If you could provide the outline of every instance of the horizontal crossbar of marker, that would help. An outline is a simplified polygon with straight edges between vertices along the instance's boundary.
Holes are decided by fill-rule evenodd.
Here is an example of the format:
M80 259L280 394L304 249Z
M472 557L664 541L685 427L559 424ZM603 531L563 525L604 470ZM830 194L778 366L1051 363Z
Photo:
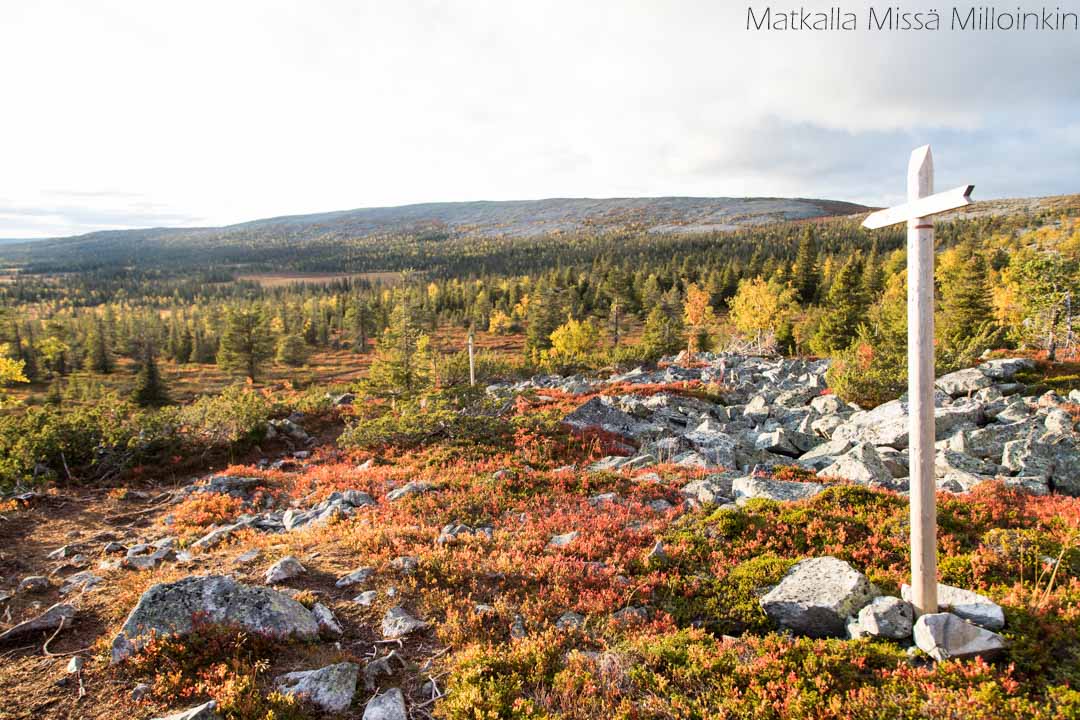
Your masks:
M973 190L974 185L965 185L890 208L875 212L868 216L862 225L869 229L875 229L932 215L965 206L972 203L970 195Z

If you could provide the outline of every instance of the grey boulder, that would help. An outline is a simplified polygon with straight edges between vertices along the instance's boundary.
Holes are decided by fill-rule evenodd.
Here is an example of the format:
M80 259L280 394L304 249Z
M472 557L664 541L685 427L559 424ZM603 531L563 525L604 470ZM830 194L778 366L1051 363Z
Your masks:
M355 695L359 666L350 662L344 662L309 671L292 672L279 676L275 679L275 685L281 693L291 696L300 696L327 712L339 713L348 709Z
M1005 624L1004 614L1002 608L987 597L969 590L938 583L937 590L939 608L944 611L948 611L957 616L970 622L990 630L1001 630ZM901 595L906 601L911 601L911 587L905 583L901 588Z
M834 463L818 471L818 477L833 477L848 480L861 485L874 486L887 486L892 483L893 475L886 467L875 447L868 443L859 443L846 453L837 458Z
M908 602L895 597L881 596L874 599L859 611L858 620L859 628L865 633L872 636L900 640L911 636L914 622L914 613L912 605Z
M400 689L394 688L374 697L368 702L363 715L363 720L408 720L404 697Z
M383 618L381 627L384 638L389 639L398 639L427 628L429 624L414 617L403 608L399 606L388 610Z
M306 572L306 568L293 556L287 556L272 565L266 572L265 579L267 584L274 584L286 581Z
M827 556L802 560L791 568L778 585L759 600L760 605L773 622L798 634L814 637L841 637L845 635L848 617L855 615L878 595L878 591L865 576L840 559Z
M186 635L192 631L194 616L198 615L211 623L238 626L256 633L274 636L293 636L305 639L317 638L320 629L313 615L297 601L272 589L241 584L229 576L192 576L172 583L154 585L143 594L112 642L112 663L119 663L136 652L155 634Z
M978 656L989 658L1001 652L1005 646L1004 640L1000 635L970 623L951 613L944 612L921 615L915 623L913 632L916 645L936 661L942 661L950 659L965 659Z
M750 499L761 498L784 502L790 502L808 499L824 491L825 486L819 483L786 481L749 476L735 479L732 484L732 488L736 503L743 504Z
M992 384L992 380L979 370L974 368L969 368L947 374L937 379L935 384L938 389L954 397L966 395L973 393Z

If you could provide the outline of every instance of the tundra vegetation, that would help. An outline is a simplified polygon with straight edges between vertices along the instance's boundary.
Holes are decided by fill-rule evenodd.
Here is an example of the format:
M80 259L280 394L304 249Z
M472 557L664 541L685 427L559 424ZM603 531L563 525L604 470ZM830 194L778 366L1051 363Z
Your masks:
M199 717L254 718L671 718L1055 718L1080 716L1080 382L1071 304L1080 280L1080 202L1067 197L1025 212L953 220L940 225L937 279L940 582L982 597L953 607L967 631L992 634L993 648L923 647L917 627L888 636L863 610L900 606L908 571L905 428L906 285L902 232L865 233L848 217L681 236L608 230L549 238L563 253L526 251L537 240L452 239L474 259L468 272L423 257L403 276L266 286L240 278L243 268L195 268L164 256L148 267L19 268L1 287L0 600L0 717L159 717L214 701ZM830 610L841 628L801 625L769 603L812 559L846 564L868 594L856 608L849 592ZM472 387L465 335L477 336Z

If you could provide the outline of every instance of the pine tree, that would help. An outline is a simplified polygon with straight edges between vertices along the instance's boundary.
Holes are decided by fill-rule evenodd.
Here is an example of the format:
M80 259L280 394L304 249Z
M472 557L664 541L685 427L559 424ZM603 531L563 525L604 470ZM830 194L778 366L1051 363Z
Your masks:
M820 274L817 265L817 245L812 225L807 224L800 239L795 263L792 269L793 281L798 301L804 305L813 303L816 299L820 283Z
M132 397L133 402L142 407L159 407L170 403L170 399L160 374L155 355L150 343L145 343L145 352Z
M820 355L829 355L849 347L857 335L859 324L865 317L866 305L861 279L863 268L858 256L852 256L841 268L834 279L823 304L825 309L816 333L811 341L811 350Z
M269 322L260 307L232 308L227 313L218 351L218 361L223 367L242 370L252 381L256 381L259 368L275 354L275 340L270 330Z

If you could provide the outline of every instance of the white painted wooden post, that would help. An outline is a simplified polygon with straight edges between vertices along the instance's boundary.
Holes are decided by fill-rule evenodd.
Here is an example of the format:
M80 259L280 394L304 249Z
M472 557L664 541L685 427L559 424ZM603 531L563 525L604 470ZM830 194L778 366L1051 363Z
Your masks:
M909 457L912 587L911 599L917 615L937 612L936 511L934 391L935 372L934 351L934 230L932 222L923 216L907 220L908 290ZM930 146L915 149L910 158L907 179L908 201L912 202L933 194L933 162Z
M935 370L934 355L934 230L930 215L971 204L971 184L933 195L933 164L931 150L929 145L913 150L909 162L907 184L907 203L871 214L862 225L871 229L907 222L908 312L908 345L909 477L911 530L912 600L916 615L937 612L936 513L934 393Z
M468 338L468 348L469 370L470 386L475 386L476 383L475 376L474 345L474 333L472 328L470 327Z

